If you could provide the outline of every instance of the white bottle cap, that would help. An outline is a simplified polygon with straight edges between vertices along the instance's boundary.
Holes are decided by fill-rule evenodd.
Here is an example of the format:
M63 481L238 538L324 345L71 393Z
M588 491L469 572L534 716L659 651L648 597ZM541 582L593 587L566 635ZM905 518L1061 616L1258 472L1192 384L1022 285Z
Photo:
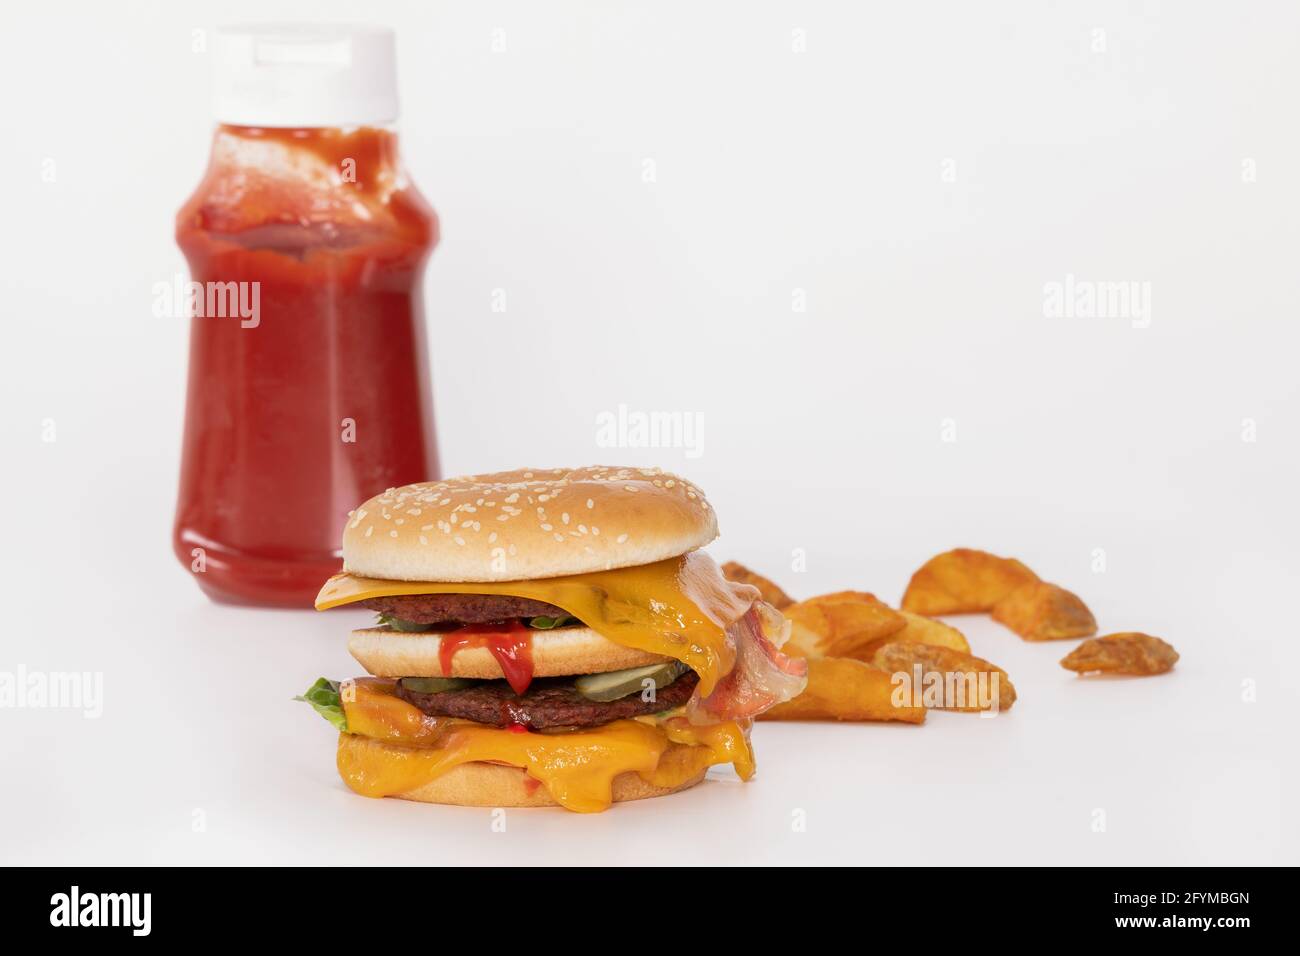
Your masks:
M233 125L285 128L343 127L384 124L396 120L398 114L394 33L387 28L334 25L271 25L228 26L216 30L213 47L214 74L214 108L217 122Z

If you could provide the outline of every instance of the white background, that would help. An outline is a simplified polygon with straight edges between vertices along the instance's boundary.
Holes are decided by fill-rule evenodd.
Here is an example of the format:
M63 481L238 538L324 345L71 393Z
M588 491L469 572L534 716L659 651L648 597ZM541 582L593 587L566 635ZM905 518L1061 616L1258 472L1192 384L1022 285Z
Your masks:
M422 862L1300 863L1296 825L1297 551L1300 139L1300 13L1293 3L366 3L363 15L398 29L405 161L444 222L426 286L440 444L447 473L610 460L680 469L711 493L724 530L712 553L764 569L798 597L851 586L897 600L911 571L932 553L962 544L1013 555L1087 599L1105 631L1139 629L1166 637L1184 656L1173 674L1150 680L1079 680L1055 663L1073 645L1030 645L987 620L959 620L977 651L1010 671L1021 700L999 719L933 713L925 726L760 724L755 733L761 774L747 787L725 772L690 793L588 816L511 810L506 833L491 833L488 812L361 799L336 778L331 728L291 697L320 675L351 676L345 632L365 615L239 610L208 604L169 550L184 394L186 323L151 316L152 286L183 269L172 218L203 172L211 127L207 55L191 52L192 30L241 19L294 18L299 4L26 4L9 9L0 42L0 88L5 89L0 368L4 600L0 669L102 671L103 718L56 710L0 710L0 860L25 863ZM1151 320L1045 318L1044 283L1077 279L1150 282ZM596 415L619 406L702 416L703 450L598 448ZM316 3L322 20L357 17L355 3ZM492 290L507 290L508 312L491 313Z

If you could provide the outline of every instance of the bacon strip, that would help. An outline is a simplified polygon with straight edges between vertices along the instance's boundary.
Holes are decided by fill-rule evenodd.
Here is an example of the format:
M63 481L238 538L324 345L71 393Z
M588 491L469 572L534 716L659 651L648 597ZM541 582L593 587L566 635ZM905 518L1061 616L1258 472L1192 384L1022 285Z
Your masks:
M695 695L688 705L687 714L693 724L706 724L731 719L752 718L778 703L788 700L802 693L807 683L807 661L785 655L778 650L788 637L790 624L777 609L761 600L754 600L747 612L727 627L726 632L736 649L735 666L704 700Z

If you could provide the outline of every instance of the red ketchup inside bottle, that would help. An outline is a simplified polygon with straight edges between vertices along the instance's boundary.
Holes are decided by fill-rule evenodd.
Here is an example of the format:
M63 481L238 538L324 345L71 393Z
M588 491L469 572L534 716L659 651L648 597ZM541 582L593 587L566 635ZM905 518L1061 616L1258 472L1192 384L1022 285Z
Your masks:
M341 568L340 536L350 508L387 488L439 477L427 372L421 286L424 266L439 237L437 216L401 171L396 133L384 126L285 128L222 124L216 130L207 175L177 216L176 235L191 270L189 294L201 299L202 314L190 319L190 358L179 496L173 537L174 551L206 594L220 602L309 608L323 581Z

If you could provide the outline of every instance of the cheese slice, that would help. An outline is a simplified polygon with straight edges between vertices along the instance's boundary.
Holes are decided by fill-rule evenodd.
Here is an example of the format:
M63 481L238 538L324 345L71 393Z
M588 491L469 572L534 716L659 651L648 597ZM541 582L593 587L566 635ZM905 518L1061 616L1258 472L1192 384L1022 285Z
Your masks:
M401 581L366 578L344 572L329 579L317 597L316 608L322 610L376 597L444 593L490 594L535 599L560 607L614 643L682 660L700 676L699 696L707 697L736 664L736 646L725 629L745 614L758 596L756 588L727 581L716 563L706 554L699 551L647 565L582 574L524 581L454 583Z
M756 769L744 726L734 720L700 727L678 717L662 721L649 718L616 721L594 728L562 732L515 732L457 719L430 717L393 694L393 682L364 677L347 686L342 699L349 730L340 737L337 768L348 787L361 794L373 797L398 795L422 786L460 765L474 761L495 762L518 767L544 786L559 805L578 812L597 812L611 805L613 780L622 773L635 772L651 785L668 788L679 786L712 765L731 762L742 779L749 779ZM348 738L354 734L369 739L363 746Z

